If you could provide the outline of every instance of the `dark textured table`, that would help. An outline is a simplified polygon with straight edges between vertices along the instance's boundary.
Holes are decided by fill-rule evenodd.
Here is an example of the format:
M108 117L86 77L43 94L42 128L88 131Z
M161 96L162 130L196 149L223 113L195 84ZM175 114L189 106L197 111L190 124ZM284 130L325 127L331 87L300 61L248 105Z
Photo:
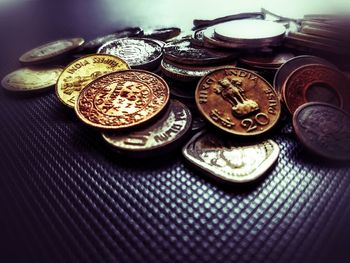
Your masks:
M185 164L179 151L164 159L155 159L149 163L122 158L111 151L102 140L99 132L83 125L71 111L60 104L53 91L26 96L14 96L1 90L0 95L0 262L349 262L350 220L350 166L317 161L303 149L294 136L288 121L281 125L281 129L270 136L280 145L281 152L278 162L258 184L243 188L218 184ZM10 3L6 2L0 5L0 25L2 29L0 77L18 67L17 58L25 51L43 42L63 37L80 36L88 39L127 26L146 25L174 25L174 20L181 18L181 12L165 19L172 11L168 7L160 22L156 20L164 5L144 17L135 0L128 3L121 1L56 1L17 1ZM145 8L146 4L140 4L140 8Z

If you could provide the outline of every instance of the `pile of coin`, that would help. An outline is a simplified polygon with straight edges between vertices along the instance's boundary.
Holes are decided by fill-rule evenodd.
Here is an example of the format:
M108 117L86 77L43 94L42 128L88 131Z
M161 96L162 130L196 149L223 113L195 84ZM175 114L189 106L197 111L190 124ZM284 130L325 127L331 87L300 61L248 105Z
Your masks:
M244 183L258 180L278 159L279 145L270 138L273 132L278 130L278 124L282 116L286 119L292 115L295 133L303 145L312 152L324 158L336 160L350 160L350 94L348 90L348 79L336 66L324 58L307 55L296 56L300 48L292 48L289 41L293 34L286 38L287 28L279 22L267 20L258 14L242 14L209 21L194 20L196 29L188 36L175 38L182 32L179 28L165 28L145 31L138 27L121 30L92 40L86 43L80 38L58 40L33 49L20 57L20 62L27 66L7 75L1 83L7 90L16 91L40 90L55 85L57 98L66 106L74 109L77 116L83 123L101 131L101 135L105 142L120 154L137 157L147 157L162 154L183 146L182 153L186 160L200 170L221 181L237 183ZM301 26L306 27L304 19Z

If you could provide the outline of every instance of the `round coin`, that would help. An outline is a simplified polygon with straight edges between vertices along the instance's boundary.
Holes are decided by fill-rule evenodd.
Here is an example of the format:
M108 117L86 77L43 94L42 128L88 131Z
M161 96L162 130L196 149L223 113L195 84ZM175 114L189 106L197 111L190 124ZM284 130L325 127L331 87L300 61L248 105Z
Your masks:
M53 86L56 82L63 69L60 67L25 67L10 73L4 77L1 83L3 87L7 90L12 91L23 91L27 92L41 90Z
M23 54L19 59L20 62L26 64L35 64L44 63L57 58L68 53L77 48L83 45L85 39L79 38L72 38L70 39L64 39L51 42L45 44L31 50Z
M177 147L189 130L191 126L192 119L190 110L183 104L176 100L172 100L166 112L157 121L150 126L127 133L106 132L102 134L104 140L120 152L138 156L147 156L154 155L154 153L162 153L167 150Z
M304 146L312 152L327 159L343 161L350 161L350 116L349 114L330 104L311 102L303 105L296 110L293 117L293 126L298 138Z
M135 127L145 123L156 116L164 109L168 102L169 98L169 87L163 79L152 73L141 70L127 70L111 73L103 76L93 81L84 88L80 93L76 104L75 105L75 110L79 118L88 125L98 128L107 129L119 129Z
M181 33L181 29L176 27L167 27L169 28L164 28L154 29L148 30L144 32L144 37L149 38L165 41L169 39L173 38L177 36Z
M151 70L156 68L159 66L162 55L162 47L159 42L151 39L141 38L125 38L121 39L118 39L108 42L102 46L98 49L98 53L105 54L109 54L117 56L121 58L126 61L131 68L138 69L142 69Z
M281 51L283 52L270 53L266 54L251 54L240 57L240 62L247 65L254 67L269 68L278 68L283 64L294 57L294 54L290 52L285 52Z
M74 108L76 102L80 92L85 86L93 80L101 76L112 72L129 69L128 64L120 58L110 55L100 54L91 55L85 56L74 61L66 67L60 76L57 82L56 87L56 93L61 102L66 105L70 107Z
M326 102L346 110L346 111L350 112L350 94L348 91L349 82L345 75L339 71L326 65L312 64L298 68L292 73L284 84L282 92L283 98L289 112L293 114L298 107L308 102Z
M235 183L246 183L254 181L258 179L267 172L270 167L275 163L279 155L279 147L274 141L268 140L256 143L239 143L231 138L224 138L221 136L205 131L203 131L194 136L183 148L183 156L192 164L197 168L203 171L214 178L224 182Z
M219 51L198 47L191 45L191 41L186 39L166 44L164 47L164 57L168 60L176 62L174 63L193 65L208 65L218 63L222 63L222 62L231 60L237 56L237 54L232 52Z
M268 82L258 75L250 71L244 69L232 67L226 67L211 72L200 80L195 91L195 98L197 107L204 117L211 123L222 130L231 134L247 136L258 135L266 132L275 126L279 118L281 110L280 102L274 90Z

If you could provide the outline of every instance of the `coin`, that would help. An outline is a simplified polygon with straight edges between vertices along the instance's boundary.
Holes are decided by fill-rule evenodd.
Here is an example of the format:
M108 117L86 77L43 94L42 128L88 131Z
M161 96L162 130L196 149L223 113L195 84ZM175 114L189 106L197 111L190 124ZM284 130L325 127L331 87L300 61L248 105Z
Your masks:
M268 68L278 68L283 64L294 57L296 56L293 53L285 51L280 51L282 52L278 52L266 54L250 54L240 57L240 62L247 65L254 67Z
M183 156L192 164L197 168L203 171L214 178L224 182L235 183L246 183L254 181L258 179L269 170L279 157L279 147L274 141L268 140L257 143L240 143L230 138L224 138L216 134L203 131L194 136L183 148Z
M122 39L117 39L106 43L98 49L98 53L105 54L109 54L117 56L121 58L126 61L131 68L151 70L156 68L159 66L162 55L162 47L159 42L151 39L141 38L124 38Z
M154 123L150 126L127 133L106 132L102 134L104 140L120 152L127 153L137 156L147 156L154 155L154 153L163 153L164 151L168 151L179 146L179 144L188 132L191 126L192 119L190 110L185 105L178 101L172 100L166 112Z
M169 28L164 28L154 29L148 30L144 32L144 37L149 38L165 41L169 39L173 38L177 36L181 33L181 29L176 27L167 27Z
M7 90L12 91L23 91L27 92L45 89L55 85L56 82L63 69L60 67L24 67L10 73L3 78L1 83L3 87Z
M107 129L119 129L135 127L145 123L155 117L164 109L168 102L169 98L169 87L163 79L152 73L141 70L127 70L107 74L91 82L81 91L75 106L75 110L79 118L88 125L98 128Z
M324 64L329 66L334 67L331 63L324 59L318 57L306 55L301 55L303 56L298 56L293 58L289 60L280 67L276 73L273 81L273 85L276 91L279 95L281 100L282 98L282 88L289 75L298 68L309 64Z
M84 44L83 48L87 50L96 50L101 46L106 43L115 39L129 37L135 37L142 36L143 34L143 30L139 27L128 27L130 28L125 28L121 30L119 30L111 34L101 36L89 41L85 44Z
M307 34L298 32L290 32L288 35L288 37L298 40L304 41L302 40L308 41L315 42L326 45L331 46L342 48L344 48L344 44L342 42L332 39L321 37L314 35ZM301 45L303 43L302 41Z
M64 39L51 42L45 44L35 48L23 54L19 59L20 62L26 64L35 64L44 63L57 58L68 53L77 48L83 45L85 39L79 38L72 38L70 39Z
M307 103L298 108L294 114L293 119L293 126L298 138L304 146L312 152L322 157L333 160L346 161L350 161L350 116L349 114L330 104L313 102L311 103Z
M342 38L339 32L333 30L322 28L313 27L309 26L303 26L300 31L301 31L301 33L313 35L317 36L331 39L335 39L342 40Z
M289 112L293 114L298 107L305 103L313 101L322 102L326 102L344 109L350 113L350 95L348 86L349 82L345 75L335 69L325 65L311 64L296 69L288 78L283 87L282 92L283 98Z
M196 105L203 116L212 124L218 128L231 134L247 136L258 135L266 132L275 126L279 118L281 110L280 102L274 90L266 80L252 72L244 69L232 67L226 67L214 71L203 77L199 82L196 89L195 94Z
M74 108L76 102L80 92L85 86L93 80L103 75L116 71L124 70L129 69L128 63L119 58L111 55L99 54L85 56L74 61L66 67L60 76L57 82L56 87L56 93L61 102L66 105L70 107Z
M237 56L235 53L222 51L212 50L204 48L193 46L190 41L185 39L186 40L182 40L166 44L164 47L164 57L168 60L173 61L180 64L197 65L208 65L217 63L221 63L224 61L232 60L233 58Z
M191 44L195 46L202 47L204 46L204 30L206 29L200 29L195 31L194 31L190 40Z

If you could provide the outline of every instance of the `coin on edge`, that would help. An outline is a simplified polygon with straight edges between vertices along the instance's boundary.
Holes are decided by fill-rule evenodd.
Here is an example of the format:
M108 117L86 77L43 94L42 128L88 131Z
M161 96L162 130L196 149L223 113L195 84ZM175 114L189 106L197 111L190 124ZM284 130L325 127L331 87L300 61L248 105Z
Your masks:
M176 148L181 140L188 132L191 126L192 119L190 110L182 103L176 100L171 100L168 108L166 112L150 126L127 133L107 132L102 133L104 140L120 152L138 156L148 156Z
M61 102L66 105L70 107L74 108L76 102L80 92L86 85L95 79L101 76L112 72L129 69L128 63L119 58L111 55L99 54L85 56L74 61L65 68L59 78L56 84L56 93Z
M350 103L349 82L346 76L339 71L326 65L310 64L297 69L289 76L282 89L283 98L289 112L293 114L298 107L308 102L326 102L350 112Z
M222 137L206 131L203 131L194 136L183 148L183 154L186 159L197 168L203 171L215 179L218 179L224 182L237 183L246 183L254 181L258 179L268 171L277 160L280 152L279 147L274 141L268 140L257 143L240 143L228 138L223 139Z
M276 93L271 85L264 79L258 75L250 71L244 69L233 67L225 67L211 72L200 80L195 91L195 98L197 107L202 114L209 122L222 130L231 134L247 136L258 135L266 132L275 126L280 116L281 110L280 102Z
M24 92L36 91L48 88L55 85L60 75L64 68L58 67L24 67L10 73L4 77L1 83L3 87L7 90L12 91L26 91Z
M80 92L75 108L76 113L83 122L94 127L104 129L119 129L135 127L145 123L155 117L163 111L169 100L169 88L167 84L161 77L149 72L141 70L127 70L107 74L91 82Z
M177 27L169 27L167 28L161 28L155 29L145 30L144 35L145 38L150 38L165 41L172 38L176 37L181 33L181 29Z
M239 60L242 63L249 66L256 67L267 68L267 69L271 68L273 69L278 68L285 63L291 59L296 56L293 53L285 51L281 51L279 52L274 52L270 54L249 54L241 56Z
M76 49L84 44L84 39L80 38L73 38L69 39L63 39L51 42L45 44L35 48L23 54L19 59L20 62L26 64L33 64L37 63L37 64L46 62L59 57L70 52L75 49Z
M150 39L142 38L123 38L121 39L117 39L106 43L99 48L97 53L114 55L119 57L126 61L131 68L140 69L144 69L149 70L157 68L159 66L162 56L162 46L159 41Z
M324 103L313 102L307 103L299 107L294 114L293 119L293 126L298 138L304 146L312 152L318 155L328 159L342 161L346 161L350 160L350 115L344 111L332 105Z

